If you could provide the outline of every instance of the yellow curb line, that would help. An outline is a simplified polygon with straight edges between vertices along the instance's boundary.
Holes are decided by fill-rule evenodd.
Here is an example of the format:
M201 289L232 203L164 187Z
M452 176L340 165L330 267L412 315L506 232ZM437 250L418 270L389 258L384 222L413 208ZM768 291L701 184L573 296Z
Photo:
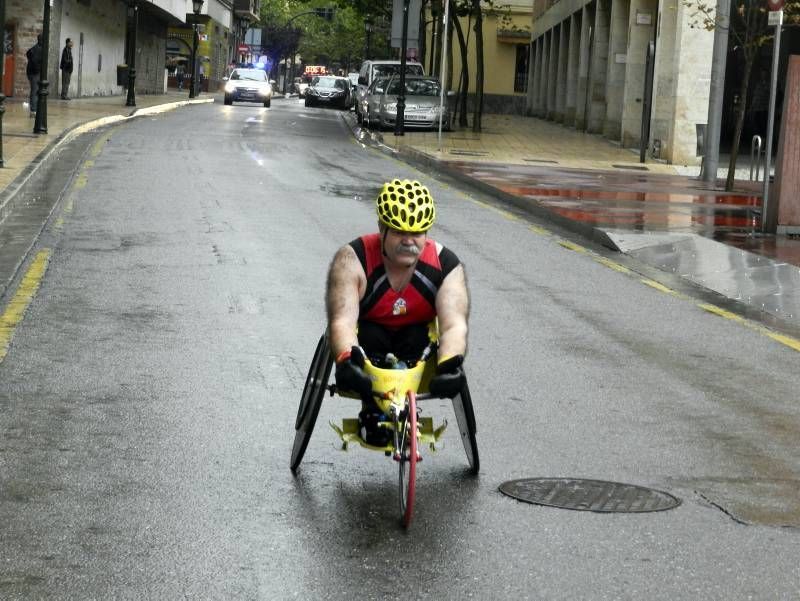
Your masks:
M44 249L37 254L27 272L23 278L18 289L7 306L4 313L0 317L0 363L4 359L8 352L16 328L22 320L26 311L36 294L46 271L51 253L50 249Z

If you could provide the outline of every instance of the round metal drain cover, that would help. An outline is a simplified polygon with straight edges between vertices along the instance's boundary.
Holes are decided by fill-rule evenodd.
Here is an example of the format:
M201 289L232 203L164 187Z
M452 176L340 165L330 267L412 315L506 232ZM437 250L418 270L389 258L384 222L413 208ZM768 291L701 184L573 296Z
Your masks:
M679 506L681 500L665 492L634 485L587 479L555 478L528 478L505 482L498 488L502 493L524 502L566 509L607 513L632 513L663 511Z

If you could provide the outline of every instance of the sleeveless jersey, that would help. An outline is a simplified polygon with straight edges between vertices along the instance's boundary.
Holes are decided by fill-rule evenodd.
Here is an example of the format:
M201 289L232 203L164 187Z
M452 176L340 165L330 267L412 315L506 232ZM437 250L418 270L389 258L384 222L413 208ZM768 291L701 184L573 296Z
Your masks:
M436 295L445 277L459 264L459 260L453 252L430 239L426 240L410 282L400 291L393 290L389 283L388 276L384 267L381 246L381 236L378 232L358 238L350 243L359 259L367 278L366 290L360 302L360 320L367 320L392 329L396 329L407 325L430 322L436 315L435 302Z

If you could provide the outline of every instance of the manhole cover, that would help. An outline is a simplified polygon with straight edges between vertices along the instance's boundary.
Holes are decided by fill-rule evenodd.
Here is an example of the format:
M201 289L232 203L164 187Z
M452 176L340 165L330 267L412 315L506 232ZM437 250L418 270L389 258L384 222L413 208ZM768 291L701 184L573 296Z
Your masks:
M604 481L584 479L554 478L528 478L505 482L498 487L502 493L524 502L566 509L607 513L632 513L662 511L674 508L681 504L681 500L665 492L634 485Z

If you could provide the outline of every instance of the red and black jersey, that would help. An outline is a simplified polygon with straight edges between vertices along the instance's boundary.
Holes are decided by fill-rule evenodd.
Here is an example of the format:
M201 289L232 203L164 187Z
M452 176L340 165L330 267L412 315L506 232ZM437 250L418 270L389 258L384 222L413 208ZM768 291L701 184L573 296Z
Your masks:
M367 282L365 294L360 302L360 320L370 321L392 329L412 324L427 323L436 316L435 297L445 277L460 263L458 258L453 252L430 239L426 241L409 284L402 291L396 291L391 288L383 261L380 233L375 233L360 237L350 243L359 259L366 275Z

